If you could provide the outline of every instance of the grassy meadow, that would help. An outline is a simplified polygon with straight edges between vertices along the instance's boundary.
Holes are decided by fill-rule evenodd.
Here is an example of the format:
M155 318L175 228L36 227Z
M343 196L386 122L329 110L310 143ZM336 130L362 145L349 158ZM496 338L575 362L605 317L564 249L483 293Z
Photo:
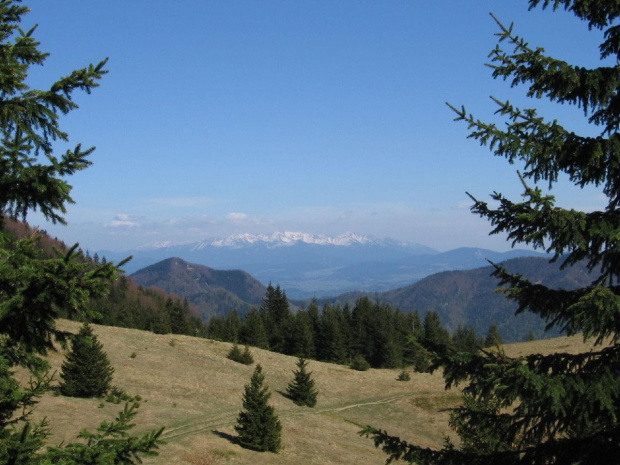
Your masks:
M136 433L165 426L164 441L159 457L145 458L145 464L186 464L195 465L228 464L384 464L386 455L374 448L372 441L357 435L362 426L370 424L422 446L441 447L444 436L451 433L447 423L450 407L458 405L460 398L457 390L445 391L441 374L413 374L410 382L397 381L399 370L373 370L359 372L339 365L310 361L309 366L320 392L316 408L299 407L283 395L295 369L296 358L252 348L255 363L261 364L272 393L271 402L275 407L283 426L283 450L278 454L254 452L234 444L236 418L241 406L243 389L255 368L226 359L231 344L186 336L162 335L136 330L92 325L115 370L113 383L132 395L138 394L143 398L136 421ZM35 418L47 416L51 421L52 435L49 445L71 440L84 428L94 429L104 419L112 419L123 406L96 399L81 399L58 396L48 393L35 410ZM571 352L584 349L580 337L555 339L504 346L509 355L519 355L534 351L547 352ZM60 351L49 355L49 362L59 373L64 354ZM62 329L77 332L80 324L62 320L57 325Z

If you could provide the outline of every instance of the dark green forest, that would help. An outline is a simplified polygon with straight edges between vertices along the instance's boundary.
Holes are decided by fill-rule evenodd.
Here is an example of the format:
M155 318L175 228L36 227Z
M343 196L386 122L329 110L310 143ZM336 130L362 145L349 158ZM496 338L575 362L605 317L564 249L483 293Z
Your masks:
M412 365L422 372L428 366L430 354L433 350L474 351L484 346L484 338L479 336L472 327L459 326L452 335L442 326L439 315L436 311L429 311L422 320L417 311L406 313L389 305L373 301L367 297L360 298L353 306L325 303L321 309L315 300L306 307L292 312L284 291L269 284L265 298L259 308L252 310L242 318L233 310L225 317L214 317L209 322L207 332L209 338L249 345L289 355L333 363L349 365L356 356L362 356L373 368L395 368Z

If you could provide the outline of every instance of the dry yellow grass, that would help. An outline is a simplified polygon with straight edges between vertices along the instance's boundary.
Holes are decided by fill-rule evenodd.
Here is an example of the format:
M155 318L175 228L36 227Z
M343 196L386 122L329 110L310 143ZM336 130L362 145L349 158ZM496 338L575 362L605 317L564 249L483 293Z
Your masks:
M374 447L372 441L357 435L362 425L370 424L422 446L441 447L444 435L449 434L447 408L457 405L460 399L457 391L445 391L441 374L414 374L409 382L397 382L398 370L373 370L358 372L343 366L311 361L309 366L320 392L317 406L312 409L297 406L283 396L295 366L296 358L252 348L255 362L262 364L272 395L271 400L282 422L284 450L278 454L256 452L244 449L231 441L244 387L255 367L238 364L226 358L231 344L184 336L160 335L134 330L93 325L94 329L115 368L114 383L130 394L138 394L144 397L136 423L138 432L165 426L164 444L158 457L144 459L147 464L180 464L201 465L224 464L383 464L386 456ZM77 399L50 395L45 395L35 413L50 418L53 433L50 443L54 444L73 439L82 428L96 428L102 419L112 418L122 407L96 399ZM559 339L505 347L508 353L515 355L522 351L544 350L567 351L564 346L578 346L579 340ZM56 370L60 370L63 353L51 353L48 360ZM60 328L77 332L79 324L60 320Z

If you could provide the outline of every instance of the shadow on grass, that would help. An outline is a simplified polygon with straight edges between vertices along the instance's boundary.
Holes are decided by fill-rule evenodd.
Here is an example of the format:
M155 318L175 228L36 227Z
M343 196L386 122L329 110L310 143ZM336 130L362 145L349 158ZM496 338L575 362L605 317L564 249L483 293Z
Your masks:
M256 448L249 445L241 442L239 437L222 431L216 430L212 430L211 432L217 436L227 440L231 443L239 446L245 449L252 450L258 452L269 452L264 449ZM274 451L269 451L272 452Z
M287 392L279 390L275 390L273 391L279 394L283 397L292 401L293 401L293 397L288 394Z
M220 437L227 440L233 444L240 445L239 439L238 436L235 436L225 432L217 430L212 430L212 433L219 437Z

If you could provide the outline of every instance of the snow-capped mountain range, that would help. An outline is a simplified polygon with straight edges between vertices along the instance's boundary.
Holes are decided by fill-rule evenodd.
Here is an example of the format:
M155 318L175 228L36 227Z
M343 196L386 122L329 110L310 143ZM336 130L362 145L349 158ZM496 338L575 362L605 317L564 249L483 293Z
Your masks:
M238 234L229 236L224 239L219 239L202 241L194 246L198 249L209 246L218 247L241 247L254 244L262 243L266 245L274 247L283 246L290 246L301 243L308 244L324 245L347 246L354 244L358 244L379 243L379 239L354 233L346 233L336 237L332 237L301 232L275 232L269 235L265 234L252 235L250 234Z
M139 248L145 250L181 246L191 246L193 250L199 250L210 247L225 247L238 248L256 245L264 245L268 247L294 246L300 244L306 244L340 246L346 246L368 244L400 245L405 247L409 244L389 239L382 239L372 236L349 232L334 237L295 231L287 231L268 234L251 234L247 233L230 235L224 238L210 238L197 242L187 243L174 243L169 241L149 244ZM415 246L425 248L430 252L434 250L416 244Z
M513 251L501 253L483 249L465 248L441 253L424 245L412 244L353 233L347 233L334 237L291 231L268 234L237 234L225 238L209 239L198 242L181 244L159 243L120 253L98 251L99 255L117 261L133 254L133 259L124 268L129 273L169 258L177 257L189 262L217 269L242 269L264 284L279 284L291 298L333 295L351 290L374 291L385 291L408 285L433 273L450 270L475 268L488 265L486 258L496 262L524 255L541 255L528 251Z

